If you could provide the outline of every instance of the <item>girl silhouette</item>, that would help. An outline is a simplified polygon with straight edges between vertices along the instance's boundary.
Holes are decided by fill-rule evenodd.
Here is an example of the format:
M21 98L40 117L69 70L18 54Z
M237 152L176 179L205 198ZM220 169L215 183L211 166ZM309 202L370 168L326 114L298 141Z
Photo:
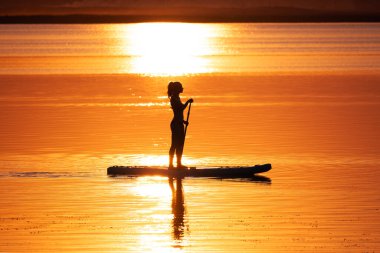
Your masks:
M174 154L176 154L177 162L177 169L185 169L188 168L181 163L184 143L185 134L184 129L184 124L188 125L188 121L184 121L183 112L186 108L188 104L193 102L193 99L189 99L184 105L180 99L179 94L183 92L183 88L181 82L170 82L168 85L168 89L167 93L170 100L171 107L173 111L174 115L173 119L170 124L172 135L171 142L171 146L169 152L169 169L173 169L173 162Z

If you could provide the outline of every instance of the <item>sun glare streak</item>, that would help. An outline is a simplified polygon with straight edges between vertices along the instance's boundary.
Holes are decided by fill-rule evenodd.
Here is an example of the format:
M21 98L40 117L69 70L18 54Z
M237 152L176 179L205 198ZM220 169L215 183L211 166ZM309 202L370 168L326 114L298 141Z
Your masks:
M212 71L207 56L212 55L212 50L210 42L215 33L213 26L198 24L172 23L142 23L126 27L125 32L125 50L127 54L132 56L131 65L132 73L160 76L182 75L200 73L207 73Z
M161 155L139 154L130 155L118 154L113 154L115 155L106 156L105 159L106 160L115 165L121 166L122 165L127 166L125 165L142 166L168 166L169 159L169 155ZM185 165L193 167L193 166L197 166L198 163L199 165L200 160L193 157L183 156L182 161L183 161Z
M142 155L135 157L135 163L136 165L145 166L167 166L169 160L168 155ZM182 160L183 160L184 164L189 165L187 166L192 166L196 164L196 162L194 159L184 156Z

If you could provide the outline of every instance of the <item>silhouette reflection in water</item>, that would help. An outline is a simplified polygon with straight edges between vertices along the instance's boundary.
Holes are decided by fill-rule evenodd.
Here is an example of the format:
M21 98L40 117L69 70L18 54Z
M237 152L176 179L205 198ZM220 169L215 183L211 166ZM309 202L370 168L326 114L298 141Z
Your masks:
M172 193L172 201L171 203L173 219L172 217L173 239L173 243L174 241L173 247L178 248L182 248L186 245L185 235L189 233L189 227L187 218L183 187L182 183L183 177L168 177L169 185L171 189ZM271 179L263 176L253 176L252 178L243 180L233 179L229 179L234 181L237 180L240 182L250 182L262 184L267 185L271 185Z
M174 177L169 177L169 184L172 191L172 210L173 218L172 222L173 232L173 238L176 244L175 246L183 246L182 241L186 231L188 228L184 218L185 214L184 194L183 190L182 181L181 177L172 178ZM175 185L173 184L175 180Z

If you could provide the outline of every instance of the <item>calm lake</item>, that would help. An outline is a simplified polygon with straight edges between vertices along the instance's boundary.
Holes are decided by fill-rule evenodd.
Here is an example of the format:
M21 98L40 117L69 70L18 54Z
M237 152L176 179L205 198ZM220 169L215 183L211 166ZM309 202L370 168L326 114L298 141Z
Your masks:
M380 248L380 63L380 23L278 24L221 24L143 23L139 24L89 25L0 25L0 252L299 252L377 252ZM185 89L181 101L192 97L195 102L192 106L184 154L184 164L193 166L273 164L272 170L253 180L187 179L172 183L177 190L172 192L168 177L107 177L106 168L113 165L167 165L170 142L170 123L172 114L166 93L168 81L181 81Z

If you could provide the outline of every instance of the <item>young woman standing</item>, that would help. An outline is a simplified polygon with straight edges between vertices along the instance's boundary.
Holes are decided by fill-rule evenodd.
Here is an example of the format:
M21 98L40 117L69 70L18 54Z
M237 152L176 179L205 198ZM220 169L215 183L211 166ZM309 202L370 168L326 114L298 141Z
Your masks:
M183 112L187 108L188 104L193 102L193 99L187 100L185 104L182 103L179 94L183 92L183 88L181 82L170 82L168 85L168 97L170 98L170 102L174 115L173 119L170 124L172 135L171 142L171 146L169 152L169 169L174 168L173 163L174 154L176 154L177 162L177 169L183 169L188 168L182 164L182 156L184 143L185 135L184 125L188 125L188 122L184 120Z

